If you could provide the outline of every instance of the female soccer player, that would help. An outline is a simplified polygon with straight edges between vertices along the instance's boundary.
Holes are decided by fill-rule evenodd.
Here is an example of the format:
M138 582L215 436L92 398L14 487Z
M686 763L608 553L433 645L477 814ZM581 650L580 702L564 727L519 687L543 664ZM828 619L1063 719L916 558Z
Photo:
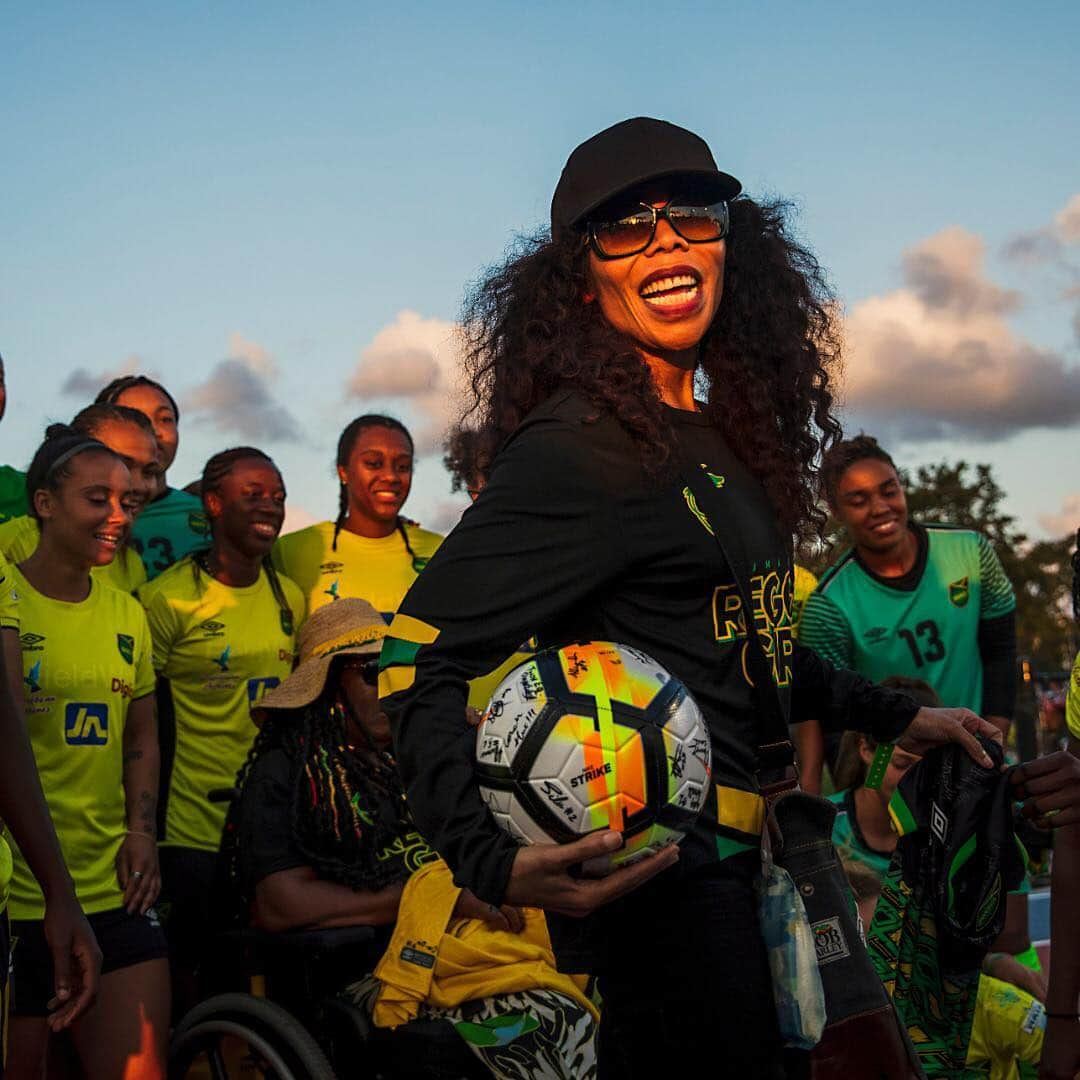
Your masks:
M338 443L339 512L335 522L325 521L282 537L273 551L275 565L302 588L309 612L342 597L363 597L373 604L389 621L407 590L443 539L401 516L400 512L409 494L413 474L414 444L406 427L391 417L374 414L357 417L343 430Z
M209 551L189 556L146 585L140 594L147 611L153 642L153 665L166 684L175 726L175 754L168 788L161 856L165 899L169 904L166 926L174 960L174 990L179 1000L193 993L194 970L203 945L216 856L220 843L226 807L209 801L209 791L231 787L256 734L250 708L292 671L295 636L304 615L303 598L295 583L275 571L268 557L284 518L285 488L279 471L266 453L248 446L218 453L207 462L202 477L203 502L211 525L212 545Z
M72 1025L71 1032L86 1077L163 1077L169 1003L166 944L152 907L160 888L155 830L159 756L154 711L150 636L143 610L133 597L104 585L89 571L114 559L131 520L132 475L118 453L74 428L53 424L26 474L31 511L41 528L40 542L31 556L11 571L19 599L25 707L37 768L68 869L104 956L98 1002ZM53 966L44 926L45 900L23 857L15 851L10 907L14 942L10 1074L18 1079L44 1076L49 1030L46 1019L53 994Z
M133 518L140 514L157 490L161 473L159 449L151 426L142 413L127 407L95 404L82 409L71 421L71 429L102 442L122 458L129 471L131 482L130 504ZM109 563L92 567L92 574L106 584L132 594L147 578L139 555L129 545L131 530L127 528L114 558ZM13 519L0 525L0 549L10 562L19 562L29 557L38 545L39 524L31 514Z
M552 236L540 235L479 284L465 315L477 425L498 452L485 488L402 602L381 655L383 704L393 723L401 770L420 830L479 899L545 907L561 968L598 972L604 1004L600 1036L601 1074L652 1077L657 1060L673 1075L708 1066L731 1077L783 1075L775 1009L753 891L763 810L756 777L757 712L742 661L747 622L769 643L778 693L795 718L816 706L833 726L859 722L915 751L930 741L957 740L988 764L969 729L995 731L967 710L920 710L912 699L835 670L790 640L792 538L823 524L812 494L813 462L823 440L836 437L829 378L837 342L820 270L811 255L787 235L783 206L737 197L741 185L718 169L705 142L686 130L652 119L634 119L595 135L570 156L552 202ZM593 639L626 643L650 654L685 683L709 721L716 788L683 845L598 881L573 876L571 867L620 845L617 833L596 833L572 845L520 847L496 826L478 794L468 745L459 738L465 679L494 666L532 633L551 645ZM710 530L742 549L756 579L744 585L759 601L753 613L737 611L735 582ZM704 466L720 509L696 506L685 477Z
M142 557L148 578L152 579L188 554L209 547L209 529L200 499L190 493L166 485L166 474L176 458L179 441L179 410L175 399L161 384L144 375L129 375L116 378L99 392L95 403L123 405L141 412L150 420L161 451L161 473L157 490L138 517L132 531L132 545Z

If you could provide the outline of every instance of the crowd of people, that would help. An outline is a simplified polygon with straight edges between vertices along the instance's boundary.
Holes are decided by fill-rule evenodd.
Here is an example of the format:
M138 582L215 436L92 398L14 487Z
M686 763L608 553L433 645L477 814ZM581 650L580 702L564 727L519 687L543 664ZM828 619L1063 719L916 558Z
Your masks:
M845 440L831 411L839 346L827 287L814 257L787 234L784 204L750 200L694 134L662 122L637 118L595 135L571 154L553 199L551 227L481 279L465 306L472 410L448 437L446 466L474 503L446 538L405 517L416 450L405 425L380 413L356 417L337 440L339 499L334 518L283 536L286 480L265 449L238 445L214 454L187 488L171 486L181 413L169 389L143 374L116 378L66 424L51 424L26 471L0 467L1 813L10 847L0 842L1 955L8 952L6 1076L31 1080L75 1064L90 1078L164 1077L170 1026L217 983L210 929L237 920L270 932L355 925L378 926L389 948L373 972L359 972L343 993L384 1027L422 1016L448 1019L493 1077L631 1077L710 1066L725 1077L809 1076L810 1055L783 1048L754 894L766 809L758 774L758 701L747 658L751 635L760 638L796 748L804 791L833 790L835 839L867 928L903 831L890 816L891 796L927 752L952 744L985 767L988 743L1008 744L1017 672L1014 588L988 540L974 531L909 520L901 478L889 453L867 434ZM470 735L494 684L530 650L591 639L621 642L650 654L683 681L709 721L715 789L683 843L604 877L578 871L621 843L607 830L563 846L520 847L494 823L475 785ZM997 1076L1072 1076L1080 1067L1080 936L1056 904L1049 978L1028 936L1025 883L1001 902L1002 931L983 961L961 1049L965 1066ZM1070 749L1012 769L1012 795L1036 827L1025 835L1032 864L1054 846L1054 892L1080 888L1080 684L1067 705ZM792 555L821 533L828 510L850 541L818 581ZM709 502L691 495L693 470L708 476ZM532 1018L507 1036L506 1016Z

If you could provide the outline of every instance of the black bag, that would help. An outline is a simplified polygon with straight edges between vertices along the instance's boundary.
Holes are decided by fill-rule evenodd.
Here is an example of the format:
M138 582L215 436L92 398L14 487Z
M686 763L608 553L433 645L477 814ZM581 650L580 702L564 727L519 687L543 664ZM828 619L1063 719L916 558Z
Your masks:
M761 721L758 763L760 788L767 805L764 842L770 847L773 861L791 875L799 890L814 935L827 1012L826 1030L817 1046L809 1052L813 1080L850 1080L926 1080L900 1019L865 950L851 902L849 886L831 839L836 807L827 800L799 791L794 751L776 684L756 627L750 596L750 568L739 536L710 529L730 569L742 603L747 637L746 660ZM710 523L724 521L723 492L711 483L703 470L689 470L683 477L701 512Z

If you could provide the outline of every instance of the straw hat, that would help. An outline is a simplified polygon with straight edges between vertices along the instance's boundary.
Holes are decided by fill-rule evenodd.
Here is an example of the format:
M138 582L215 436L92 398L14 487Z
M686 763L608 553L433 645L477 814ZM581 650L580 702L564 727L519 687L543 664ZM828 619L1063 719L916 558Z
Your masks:
M259 703L259 708L280 709L301 708L316 700L323 692L333 659L344 654L377 658L388 630L386 622L368 601L357 598L343 598L317 609L304 623L300 633L298 666L286 680L265 694Z

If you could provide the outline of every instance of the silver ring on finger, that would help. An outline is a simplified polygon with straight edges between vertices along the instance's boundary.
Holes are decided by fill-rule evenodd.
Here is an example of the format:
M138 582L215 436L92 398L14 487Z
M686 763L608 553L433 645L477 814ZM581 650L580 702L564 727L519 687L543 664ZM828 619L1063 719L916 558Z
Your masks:
M136 879L140 879L144 876L142 872L136 870L132 872L132 877Z

